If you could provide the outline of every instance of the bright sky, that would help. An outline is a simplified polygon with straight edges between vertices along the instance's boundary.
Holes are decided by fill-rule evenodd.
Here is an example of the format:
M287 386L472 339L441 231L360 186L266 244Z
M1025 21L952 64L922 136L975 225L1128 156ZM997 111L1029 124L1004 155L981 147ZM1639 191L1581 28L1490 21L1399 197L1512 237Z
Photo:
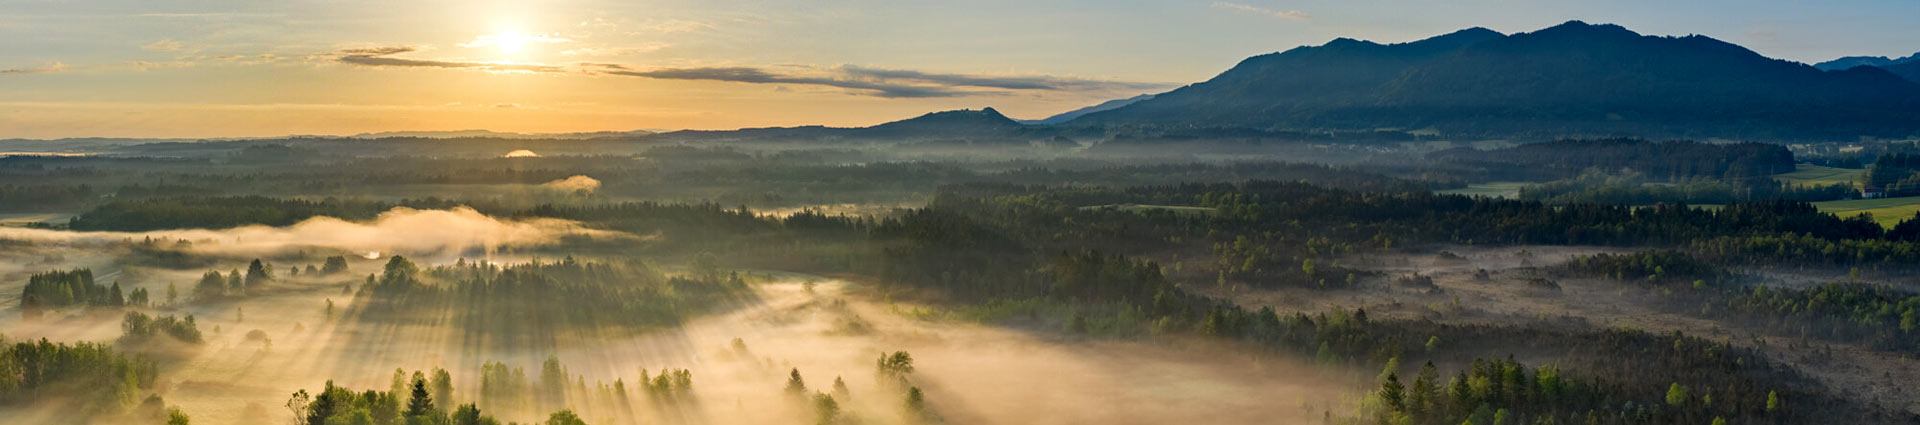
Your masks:
M0 138L113 137L226 137L466 129L543 132L804 125L868 125L938 110L992 106L1016 118L1037 118L1087 105L1206 79L1248 56L1345 37L1397 43L1478 25L1507 33L1535 30L1573 19L1622 25L1645 34L1703 34L1746 46L1769 56L1812 63L1846 55L1905 56L1920 50L1920 2L1909 0L1785 1L1677 0L1186 0L930 1L906 0L524 0L520 1L214 0L0 0Z

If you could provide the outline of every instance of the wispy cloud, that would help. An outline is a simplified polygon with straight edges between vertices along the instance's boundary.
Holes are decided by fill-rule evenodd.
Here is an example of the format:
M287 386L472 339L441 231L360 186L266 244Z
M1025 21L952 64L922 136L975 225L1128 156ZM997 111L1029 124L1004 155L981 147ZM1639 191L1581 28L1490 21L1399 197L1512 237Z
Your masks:
M172 61L164 62L142 61L129 61L124 64L135 71L147 71L153 69L176 68L183 68L195 66L195 63L186 61Z
M508 71L634 77L667 80L685 80L823 87L845 90L852 94L885 98L929 98L986 95L1000 95L1024 92L1131 92L1169 88L1174 84L1108 80L1042 75L1005 75L944 73L905 69L876 68L852 65L830 66L738 66L642 67L616 63L579 62L568 64L538 64L403 57L422 50L412 46L379 46L342 49L316 56L323 60L361 67L457 69L483 71ZM564 54L584 57L621 54L629 52L587 49L564 52Z
M194 13L143 13L135 15L140 17L159 18L192 19L190 18L214 18L245 17L278 16L278 14L252 13L228 12L216 12Z
M1219 1L1215 1L1211 6L1215 8L1220 8L1284 19L1302 21L1310 19L1310 15L1304 12L1297 10L1288 10L1282 11L1244 4Z
M818 86L845 89L857 94L888 98L921 98L1003 94L1022 91L1096 91L1170 88L1171 84L1100 80L1065 77L1034 75L1005 76L927 72L914 70L872 68L850 65L834 67L812 67L806 66L771 68L741 66L635 69L615 64L589 64L595 73L661 79L721 81L743 83Z
M637 70L614 64L595 64L601 74L677 80L700 80L763 84L785 84L823 86L852 90L864 94L887 98L920 98L960 96L971 94L946 87L899 84L880 81L844 79L821 75L800 75L777 73L755 67L720 67L664 68Z
M20 68L10 68L0 69L0 74L46 74L67 72L71 70L68 66L60 62L54 62L48 65L40 67Z
M839 71L856 78L913 81L948 86L978 87L1017 90L1069 90L1140 89L1165 88L1167 84L1116 81L1037 75L994 75L938 73L901 69L870 68L853 65L840 66Z
M409 46L385 46L379 47L342 49L331 54L335 61L351 65L374 67L407 67L469 69L487 71L550 72L563 72L565 67L553 65L498 62L419 59L392 57L395 55L417 51L417 48Z
M664 20L651 20L641 25L641 29L654 32L663 33L671 33L686 32L711 28L714 26L704 22L676 19L666 19Z
M140 46L145 50L158 51L175 51L180 49L184 46L180 42L172 40L160 40Z

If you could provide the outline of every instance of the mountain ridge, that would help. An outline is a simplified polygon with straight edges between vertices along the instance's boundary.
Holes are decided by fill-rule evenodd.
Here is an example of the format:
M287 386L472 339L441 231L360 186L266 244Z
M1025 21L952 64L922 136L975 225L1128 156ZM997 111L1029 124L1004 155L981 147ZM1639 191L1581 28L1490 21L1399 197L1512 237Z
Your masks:
M1645 36L1618 25L1571 21L1536 31L1502 35L1496 32L1469 29L1412 42L1386 45L1341 37L1324 44L1251 57L1213 78L1117 109L1088 114L1067 125L1155 125L1327 131L1361 131L1386 128L1424 129L1461 137L1524 137L1537 138L1614 136L1787 139L1866 135L1905 136L1920 132L1920 85L1876 68L1822 71L1806 64L1770 58L1738 45L1700 35Z

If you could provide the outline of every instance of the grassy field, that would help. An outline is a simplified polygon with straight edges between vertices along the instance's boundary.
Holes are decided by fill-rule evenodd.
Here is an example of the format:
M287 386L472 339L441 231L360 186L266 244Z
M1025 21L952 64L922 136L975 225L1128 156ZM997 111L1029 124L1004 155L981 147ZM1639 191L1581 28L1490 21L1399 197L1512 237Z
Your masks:
M1889 198L1850 200L1821 202L1814 203L1821 211L1831 213L1845 217L1856 215L1860 213L1871 213L1876 221L1886 227L1890 227L1905 219L1912 218L1916 212L1920 212L1920 197L1904 197L1902 198Z
M1794 172L1776 175L1774 179L1797 186L1808 185L1828 185L1854 182L1865 170L1837 168L1805 164L1799 164Z
M1516 198L1521 187L1533 183L1525 182L1490 182L1470 185L1464 188L1458 189L1441 190L1435 192L1442 194L1454 194L1474 196L1482 196L1498 198Z

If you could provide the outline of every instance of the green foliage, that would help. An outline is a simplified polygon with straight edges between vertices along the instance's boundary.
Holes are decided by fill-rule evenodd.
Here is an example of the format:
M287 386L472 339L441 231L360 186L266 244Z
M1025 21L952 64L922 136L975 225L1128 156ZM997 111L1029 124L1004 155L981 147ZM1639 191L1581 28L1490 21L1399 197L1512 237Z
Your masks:
M158 335L164 335L180 342L193 343L202 343L202 335L198 328L192 315L188 315L183 319L179 319L172 315L155 318L139 312L128 311L124 316L122 323L123 335L120 339L124 342L135 343L147 341Z
M876 363L877 373L880 377L904 381L909 378L914 371L913 359L911 355L903 350L890 353L882 353Z
M543 424L546 425L587 425L587 423L572 411L565 409L552 413L549 417Z
M811 403L814 413L815 424L820 425L825 425L837 423L841 418L841 408L836 400L832 396L821 393L816 393L812 398Z
M90 269L76 269L65 271L50 271L31 275L20 299L20 307L30 316L51 309L77 305L102 306L114 306L111 292L108 287L95 283Z
M718 308L744 294L748 286L737 273L670 277L646 263L638 260L608 263L577 261L570 257L558 262L538 262L503 266L488 262L459 263L422 270L403 257L393 257L373 282L360 288L361 296L369 300L362 314L374 319L409 320L420 316L451 312L456 326L489 332L501 344L519 343L527 338L546 338L561 330L612 326L645 328L671 326L692 315Z
M1584 255L1552 267L1552 271L1572 275L1611 277L1624 280L1637 280L1660 284L1669 284L1689 282L1697 280L1716 282L1728 279L1733 275L1724 268L1698 259L1688 254L1670 250L1656 250L1617 254L1600 253L1588 256Z
M1680 181L1697 178L1740 180L1794 171L1793 154L1780 145L1757 143L1720 144L1687 141L1656 142L1634 139L1599 139L1595 140L1566 140L1526 144L1508 148L1485 151L1462 148L1429 154L1427 158L1437 161L1469 164L1486 168L1489 179L1503 181L1535 181L1571 178L1596 169L1611 172L1631 170L1662 181Z
M1838 341L1867 343L1875 348L1902 353L1912 356L1920 356L1920 295L1879 285L1856 283L1832 283L1799 289L1758 287L1745 291L1733 291L1724 301L1727 313L1766 321L1774 325L1800 329L1808 336Z
M44 339L37 342L21 342L8 345L0 338L0 406L45 400L63 399L72 404L77 418L95 414L116 413L134 405L141 393L152 387L157 377L156 363L143 357L129 359L106 344L83 342L71 344L50 342Z
M1689 399L1688 389L1678 383L1672 383L1666 393L1665 400L1668 405L1679 407L1685 406Z

